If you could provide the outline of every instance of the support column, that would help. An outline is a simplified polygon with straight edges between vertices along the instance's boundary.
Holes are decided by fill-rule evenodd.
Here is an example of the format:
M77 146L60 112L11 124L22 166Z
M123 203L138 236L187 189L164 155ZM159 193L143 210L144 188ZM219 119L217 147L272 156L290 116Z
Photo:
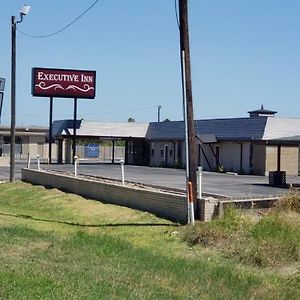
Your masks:
M53 111L53 97L50 97L50 104L49 121L49 138L48 136L49 142L48 140L49 144L48 159L50 165L52 162L52 127Z
M73 126L73 131L72 148L72 161L73 165L75 164L75 160L74 158L76 155L76 131L77 115L77 98L74 98L74 109Z
M112 162L114 165L115 161L115 140L112 140Z
M277 171L280 171L281 167L281 145L278 145L277 148Z

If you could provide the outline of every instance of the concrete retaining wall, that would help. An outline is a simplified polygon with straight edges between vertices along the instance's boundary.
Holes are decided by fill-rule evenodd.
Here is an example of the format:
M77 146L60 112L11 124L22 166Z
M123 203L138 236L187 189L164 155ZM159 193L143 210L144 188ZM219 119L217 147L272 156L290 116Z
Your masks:
M44 171L31 170L27 169L22 169L22 181L45 186L56 188L69 192L81 195L88 198L98 200L102 202L125 206L136 209L153 213L158 216L177 222L184 224L187 223L187 203L185 195L179 195L168 193L126 186L122 186L117 184L103 182L82 178L77 178L69 176L51 173Z
M278 201L279 197L272 197L270 198L246 199L230 200L223 200L219 201L218 206L215 212L215 215L217 215L220 217L224 215L224 211L228 206L232 206L240 210L248 211L253 210L251 211L269 209L273 206L274 206L275 202Z

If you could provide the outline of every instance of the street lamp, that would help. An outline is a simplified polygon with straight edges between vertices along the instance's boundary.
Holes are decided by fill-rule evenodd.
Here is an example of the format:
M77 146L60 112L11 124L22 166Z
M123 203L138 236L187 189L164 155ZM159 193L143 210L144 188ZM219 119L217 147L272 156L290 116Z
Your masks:
M22 22L24 16L28 14L30 10L30 6L24 5L20 12L20 20L17 21L15 16L11 16L11 27L12 25L11 38L12 45L11 52L11 121L10 136L11 140L10 151L10 182L13 182L15 178L15 134L16 130L15 126L16 110L16 32L17 24Z

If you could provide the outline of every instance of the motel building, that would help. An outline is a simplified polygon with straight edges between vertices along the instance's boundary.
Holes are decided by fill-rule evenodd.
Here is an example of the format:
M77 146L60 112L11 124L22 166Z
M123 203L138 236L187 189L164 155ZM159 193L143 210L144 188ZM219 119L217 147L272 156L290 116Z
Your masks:
M289 175L300 175L299 155L300 135L300 119L294 118L278 118L275 111L266 110L263 106L257 110L249 111L249 116L242 118L234 118L195 120L195 126L197 149L197 163L206 171L227 171L245 174L266 175L271 171L275 171L279 169ZM107 122L92 122L78 119L76 129L77 138L83 144L87 145L105 141L111 141L111 161L114 162L121 158L125 159L125 164L158 167L185 168L185 158L184 125L183 121L155 122L146 123L130 122L125 123ZM70 163L72 154L73 120L61 120L53 122L53 138L56 142L57 148L57 161L61 163ZM118 157L116 158L116 145L121 142L123 146L117 146L124 149L122 153L118 152ZM98 154L101 155L101 146Z
M300 175L300 157L299 153L300 139L300 118L278 118L275 111L266 110L262 107L257 110L249 111L249 117L199 120L195 120L195 126L197 149L197 164L207 171L221 171L234 172L241 174L267 175L271 171L275 171L279 169L289 175ZM120 159L124 159L126 165L134 165L158 167L185 168L184 122L179 121L140 123L136 122L119 123L115 122L94 122L82 120L77 120L76 124L77 146L77 156L82 160L88 159L94 161L118 162ZM48 129L41 127L16 127L16 159L26 160L28 156L35 159L38 154L43 161L48 162ZM63 163L71 163L72 155L73 120L59 120L53 122L52 135L52 162ZM8 127L0 126L0 165L9 164L10 131Z
M16 160L27 160L29 152L32 158L37 158L37 154L42 158L48 158L48 149L47 145L48 139L48 128L44 127L34 127L36 126L28 127L18 127L17 125L16 129L15 150L15 154ZM10 157L10 126L0 126L0 166L8 166ZM57 147L53 146L53 151L55 151ZM53 154L56 156L56 153Z

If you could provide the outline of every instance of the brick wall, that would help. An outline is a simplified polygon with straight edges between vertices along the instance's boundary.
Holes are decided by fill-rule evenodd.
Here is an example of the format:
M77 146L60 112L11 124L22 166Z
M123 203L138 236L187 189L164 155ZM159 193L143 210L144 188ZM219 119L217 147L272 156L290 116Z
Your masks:
M210 197L203 199L199 200L200 202L200 208L201 220L203 220L205 222L209 221L214 218L218 215L218 206L219 200L215 198L211 197Z
M298 160L299 150L298 146L281 146L281 157L280 161L281 167L281 171L286 171L287 176L288 175L298 175ZM267 146L266 149L266 172L278 170L277 169L277 153L278 151L277 146Z
M298 175L298 155L299 149L298 151L298 146L283 146L281 149L281 170L286 171L287 174L290 175Z
M57 174L50 173L45 171L22 169L22 181L45 186L57 188L69 192L81 195L88 198L98 200L102 202L125 206L136 209L153 213L158 216L183 224L187 222L187 203L185 195L181 195L143 189L134 187L124 186L117 184L103 182Z

